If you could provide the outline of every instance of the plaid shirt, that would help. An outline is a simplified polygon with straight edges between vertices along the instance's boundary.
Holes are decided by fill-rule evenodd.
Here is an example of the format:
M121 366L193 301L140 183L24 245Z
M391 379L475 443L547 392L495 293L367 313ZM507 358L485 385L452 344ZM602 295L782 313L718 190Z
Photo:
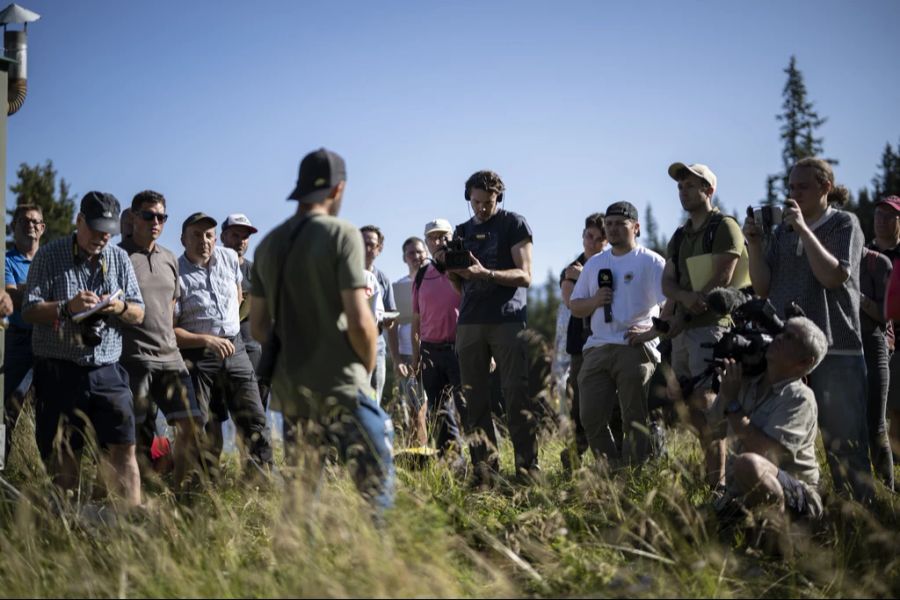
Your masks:
M23 311L41 302L68 300L83 290L91 291L99 296L112 293L119 289L123 291L125 302L143 307L143 301L135 274L128 254L121 248L108 244L103 249L96 267L92 268L90 263L77 245L74 236L68 236L49 243L39 249L34 258L28 275L26 296L23 305ZM118 362L122 351L122 342L119 319L107 316L106 326L102 328L100 345L92 348L80 345L76 334L82 326L66 319L50 325L38 324L34 326L33 347L34 356L67 360L83 366L99 366Z
M237 291L243 279L237 254L234 250L215 246L207 268L193 263L184 254L178 259L180 295L175 305L175 318L177 326L183 328L192 333L232 338L240 333L240 324L238 295Z

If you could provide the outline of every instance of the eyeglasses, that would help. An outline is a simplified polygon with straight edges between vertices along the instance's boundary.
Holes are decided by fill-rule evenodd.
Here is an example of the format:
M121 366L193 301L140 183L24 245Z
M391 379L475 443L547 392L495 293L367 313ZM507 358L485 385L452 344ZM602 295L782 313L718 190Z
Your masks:
M31 225L35 227L44 224L44 220L39 220L24 218L18 220L18 223L25 225Z
M145 221L149 222L155 220L160 223L164 223L168 220L168 215L163 213L158 213L151 211L147 210L143 210L139 213L141 218Z

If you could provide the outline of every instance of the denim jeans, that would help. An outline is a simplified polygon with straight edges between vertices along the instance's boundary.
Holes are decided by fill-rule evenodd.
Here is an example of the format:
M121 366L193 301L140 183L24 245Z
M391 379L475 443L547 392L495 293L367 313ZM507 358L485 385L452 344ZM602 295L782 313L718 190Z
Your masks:
M380 406L382 401L383 391L385 385L386 375L386 353L384 347L379 346L376 358L376 365L371 377L371 385L375 392L375 402Z
M890 490L894 488L894 464L887 432L886 411L890 378L889 367L889 354L885 332L877 329L869 334L863 334L863 344L867 370L868 389L867 418L869 451L876 474Z
M284 434L286 458L290 465L296 466L302 450L313 451L319 464L319 471L330 448L337 450L340 460L350 467L352 477L357 488L379 513L393 506L395 490L395 470L392 456L394 435L393 425L388 415L370 398L360 391L357 405L354 409L340 408L328 415L309 420L284 415Z
M872 472L868 454L866 374L866 364L863 356L840 356L828 355L809 376L809 384L815 394L818 410L818 420L835 489L840 492L850 489L855 499L865 503L873 498Z

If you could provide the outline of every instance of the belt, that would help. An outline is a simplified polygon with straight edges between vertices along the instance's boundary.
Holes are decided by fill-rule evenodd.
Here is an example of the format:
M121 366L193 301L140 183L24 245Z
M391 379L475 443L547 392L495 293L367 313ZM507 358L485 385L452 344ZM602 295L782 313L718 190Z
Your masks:
M437 350L455 349L455 341L443 342L435 342L421 341L421 347Z

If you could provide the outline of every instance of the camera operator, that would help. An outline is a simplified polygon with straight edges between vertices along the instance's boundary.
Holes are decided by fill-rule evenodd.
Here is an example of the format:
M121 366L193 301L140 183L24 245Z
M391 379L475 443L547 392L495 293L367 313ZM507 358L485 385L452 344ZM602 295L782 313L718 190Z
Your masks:
M434 425L435 442L440 452L462 452L463 446L458 419L465 415L465 405L462 399L459 360L456 353L457 322L459 317L460 295L450 282L444 266L444 257L447 244L451 240L452 227L446 219L437 219L426 224L424 234L428 250L434 258L434 262L426 262L415 275L413 286L413 321L412 325L413 357L412 361L414 372L420 367L427 400L428 421Z
M778 334L766 350L766 371L754 377L744 377L741 363L726 359L719 393L707 415L711 426L722 437L726 432L732 443L726 470L726 495L718 501L718 508L725 508L731 499L737 499L746 507L775 503L782 512L788 511L795 517L818 518L822 512L822 503L818 492L819 468L816 456L816 437L817 407L813 391L803 383L802 378L813 370L825 356L828 345L825 335L810 319L797 317L788 320L782 333Z
M37 251L28 275L26 296L23 305L23 318L34 325L33 334L36 437L41 456L55 484L66 490L74 490L79 481L81 453L88 429L93 429L104 452L101 474L114 474L114 480L106 483L130 506L140 505L140 479L135 454L135 420L127 373L119 362L122 351L120 324L136 325L143 321L144 307L137 280L127 252L108 243L119 231L119 201L110 194L93 191L82 197L74 235L57 239ZM98 305L120 290L122 295L79 323L73 317Z
M564 470L570 472L580 461L580 457L590 448L580 415L580 389L578 383L578 378L583 362L583 348L590 332L586 328L584 319L570 314L566 334L566 352L571 356L571 361L568 381L571 389L569 412L571 421L574 427L574 438L560 454L561 464ZM603 213L595 213L586 217L582 237L583 252L562 271L560 279L561 300L565 308L570 310L571 295L587 261L593 256L603 251L608 240L603 226Z
M627 202L615 202L605 211L604 226L611 249L588 259L571 295L570 308L574 317L590 317L591 334L584 346L582 365L578 380L581 394L580 414L590 447L597 456L604 456L614 464L620 455L609 434L609 426L615 403L619 402L622 418L622 457L627 464L642 464L650 455L648 396L650 379L660 359L651 318L659 315L660 306L665 302L661 282L665 262L662 257L637 243L640 227L637 208Z
M866 400L866 368L863 356L860 321L859 269L863 245L863 237L856 215L834 208L832 204L844 205L850 197L845 186L835 186L833 170L825 160L806 157L792 168L789 179L790 198L786 201L782 225L775 230L768 249L764 251L760 226L749 215L743 229L749 245L751 281L756 294L770 299L781 318L790 302L795 301L810 319L822 330L829 342L829 350L819 367L809 375L809 381L818 405L818 417L835 489L843 492L849 484L855 498L861 501L870 501L874 492L867 449Z
M471 482L474 487L491 486L499 472L499 459L491 409L490 368L492 356L499 370L509 430L515 453L515 477L523 481L539 472L537 439L539 410L528 395L528 345L525 339L527 290L531 283L532 249L532 232L523 216L499 208L505 188L500 176L491 171L477 171L465 183L465 197L474 213L472 218L456 227L454 238L463 241L468 252L469 267L448 269L452 281L462 295L456 340L456 347L467 410L466 432L470 439L470 455L476 471Z
M21 308L25 295L28 272L34 256L39 248L40 240L46 228L41 208L33 203L16 206L11 224L14 244L5 255L5 279L6 291L15 310L9 317L9 324L5 333L4 370L4 421L6 425L5 456L8 461L14 429L33 377L28 379L28 373L32 370L34 359L32 348L32 326L22 319ZM0 315L5 316L4 311L0 306Z
M668 175L677 182L680 201L689 218L672 236L667 249L667 261L662 283L664 293L674 304L674 315L668 320L670 325L668 334L672 340L672 368L679 380L697 378L707 367L713 351L703 345L717 342L730 322L729 316L721 316L710 311L706 303L706 294L714 288L729 286L738 260L744 251L744 239L739 225L734 218L723 215L712 204L717 185L717 178L710 168L702 164L686 164L678 162L669 166ZM697 383L687 400L691 423L699 437L704 454L708 485L714 489L723 483L725 454L724 441L712 439L704 414L715 398L711 377ZM689 257L712 254L712 272L708 282L700 290L695 290L687 266Z

